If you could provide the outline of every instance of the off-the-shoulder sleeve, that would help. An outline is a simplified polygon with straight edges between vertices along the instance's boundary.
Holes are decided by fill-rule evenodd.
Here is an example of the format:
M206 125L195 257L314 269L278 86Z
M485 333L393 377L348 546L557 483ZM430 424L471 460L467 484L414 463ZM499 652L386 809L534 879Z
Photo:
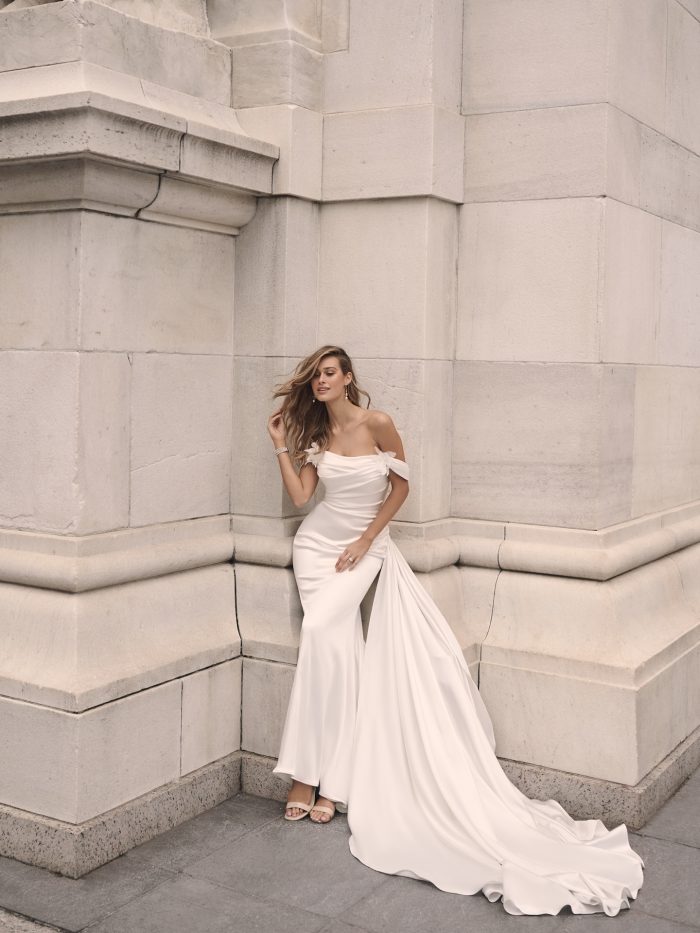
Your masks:
M309 448L304 450L307 456L305 463L310 463L317 468L323 452L319 448L318 444L315 441Z
M392 451L382 451L377 448L375 448L385 467L387 475L391 470L402 478L408 480L409 478L409 467L406 462L396 458L396 452Z

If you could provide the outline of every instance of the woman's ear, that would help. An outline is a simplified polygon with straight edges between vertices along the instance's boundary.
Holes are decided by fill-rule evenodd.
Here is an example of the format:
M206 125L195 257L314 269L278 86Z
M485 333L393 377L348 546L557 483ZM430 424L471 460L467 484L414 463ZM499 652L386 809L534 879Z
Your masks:
M353 380L353 376L352 372L349 372L345 374L344 379L344 383L346 386L350 384Z

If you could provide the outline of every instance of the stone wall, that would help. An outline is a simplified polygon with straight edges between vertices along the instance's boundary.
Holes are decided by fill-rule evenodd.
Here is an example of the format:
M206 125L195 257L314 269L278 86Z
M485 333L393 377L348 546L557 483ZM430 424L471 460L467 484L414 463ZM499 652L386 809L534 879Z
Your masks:
M494 718L499 753L510 776L531 794L556 795L573 813L639 826L700 760L700 543L700 303L696 270L700 265L700 8L690 0L385 0L290 0L132 5L73 0L38 5L15 0L0 15L0 425L0 671L0 725L10 753L0 763L1 852L77 875L241 788L282 798L286 788L271 775L296 661L301 615L291 569L291 538L300 518L281 488L265 427L273 387L308 350L325 341L346 345L375 404L395 416L412 467L411 494L394 527L403 551L452 624Z

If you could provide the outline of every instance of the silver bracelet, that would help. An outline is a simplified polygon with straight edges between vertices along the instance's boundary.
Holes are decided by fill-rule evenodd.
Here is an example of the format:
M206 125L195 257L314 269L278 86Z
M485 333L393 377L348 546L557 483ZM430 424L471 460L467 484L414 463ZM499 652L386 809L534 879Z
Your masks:
M288 448L287 446L284 446L277 448L274 450L274 454L278 456L282 453L284 452L288 452Z

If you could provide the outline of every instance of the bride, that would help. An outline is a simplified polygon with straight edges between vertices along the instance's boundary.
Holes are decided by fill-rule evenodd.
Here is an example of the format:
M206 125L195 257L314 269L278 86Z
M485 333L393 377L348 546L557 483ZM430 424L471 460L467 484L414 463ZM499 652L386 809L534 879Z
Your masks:
M408 469L399 435L389 415L361 407L362 395L348 354L338 346L324 346L300 362L292 377L274 393L283 404L267 421L285 488L295 506L307 504L322 479L326 496L303 520L294 539L293 566L304 613L298 659L275 773L293 778L284 818L327 823L337 810L347 810L352 854L374 870L428 880L444 891L474 895L478 890L513 914L556 914L567 905L576 914L603 912L613 917L635 897L642 883L642 859L630 848L624 824L609 832L599 820L574 821L555 801L529 800L507 779L496 758L492 725L454 634L391 540L388 524L408 495ZM362 636L360 602L379 575L366 644ZM377 801L381 801L381 820L377 820Z

